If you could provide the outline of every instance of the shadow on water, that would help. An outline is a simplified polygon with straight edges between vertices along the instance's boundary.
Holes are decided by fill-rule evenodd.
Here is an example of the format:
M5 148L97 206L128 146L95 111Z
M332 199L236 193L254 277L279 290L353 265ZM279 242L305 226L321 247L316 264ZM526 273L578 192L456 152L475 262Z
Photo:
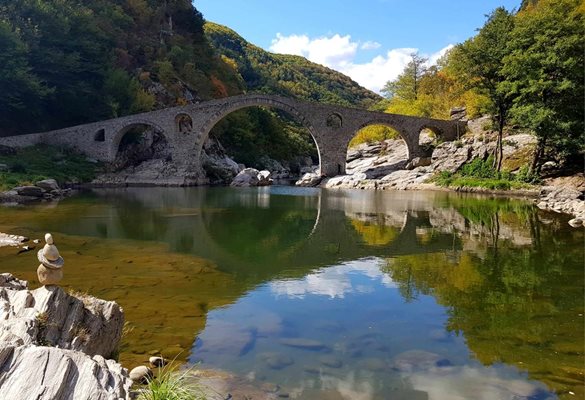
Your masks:
M547 398L546 386L563 398L570 391L583 397L583 231L569 229L564 218L541 212L527 202L443 193L333 191L277 187L236 190L225 188L137 188L96 190L50 207L0 208L0 231L38 237L46 231L53 231L66 261L64 286L120 302L132 329L125 339L120 358L129 368L144 361L152 351L246 374L254 373L254 379L274 381L309 398L312 390L319 396L376 399L385 391L416 390L428 393L431 399L443 399L439 394L450 379L460 394L479 385L493 398ZM14 250L0 249L3 269L36 283L34 256L15 256ZM312 339L324 347L317 351L307 350ZM438 355L430 367L426 361Z

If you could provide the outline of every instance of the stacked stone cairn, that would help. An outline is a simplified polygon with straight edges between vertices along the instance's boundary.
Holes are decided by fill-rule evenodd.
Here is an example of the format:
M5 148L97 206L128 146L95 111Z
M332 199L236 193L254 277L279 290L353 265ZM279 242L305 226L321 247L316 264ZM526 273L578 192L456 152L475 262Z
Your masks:
M58 250L54 243L52 235L48 232L45 236L45 246L37 253L38 259L41 263L37 270L37 274L39 281L42 285L55 285L63 279L63 273L62 269L64 264L64 260L60 255Z

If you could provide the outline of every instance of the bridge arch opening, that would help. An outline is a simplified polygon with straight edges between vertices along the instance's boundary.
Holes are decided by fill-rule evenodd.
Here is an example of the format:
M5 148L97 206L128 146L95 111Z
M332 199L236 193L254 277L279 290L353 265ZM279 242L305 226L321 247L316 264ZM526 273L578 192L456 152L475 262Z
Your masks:
M164 159L166 161L172 161L172 153L169 141L161 128L153 124L146 122L137 122L128 125L118 131L112 143L111 153L113 161L110 165L110 169L115 170L121 170L130 167L136 167L147 161Z
M362 125L355 135L349 142L346 157L345 174L365 173L368 178L373 179L380 178L396 170L404 169L410 157L410 152L406 142L400 133L389 124L375 122Z
M208 155L214 153L214 148L220 144L236 163L255 168L269 170L273 179L285 181L297 180L304 173L318 170L321 160L320 152L313 133L313 128L294 106L268 98L247 98L235 104L231 104L226 110L214 116L204 125L198 149L198 156L203 155L203 147ZM202 168L213 181L214 176L213 159L202 157Z
M431 156L433 151L443 140L443 132L439 128L431 126L424 126L419 133L419 140L418 144L421 149L422 153L429 157Z
M186 134L192 131L193 129L193 121L190 115L189 115L185 113L179 113L175 118L175 128L178 133L182 134Z

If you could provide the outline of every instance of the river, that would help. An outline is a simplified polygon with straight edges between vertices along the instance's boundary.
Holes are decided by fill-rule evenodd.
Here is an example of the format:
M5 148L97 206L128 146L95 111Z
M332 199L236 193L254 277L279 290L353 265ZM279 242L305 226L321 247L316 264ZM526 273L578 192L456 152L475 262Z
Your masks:
M584 398L584 230L569 228L566 217L541 211L526 201L437 192L332 191L274 186L238 190L227 188L138 188L93 190L55 204L0 208L0 231L38 238L51 231L65 261L63 287L121 303L128 321L120 351L120 360L128 369L145 362L150 354L159 353L197 367L225 369L254 382L278 385L290 398L309 399L529 399ZM2 272L10 272L36 286L36 253L17 253L14 247L0 249Z

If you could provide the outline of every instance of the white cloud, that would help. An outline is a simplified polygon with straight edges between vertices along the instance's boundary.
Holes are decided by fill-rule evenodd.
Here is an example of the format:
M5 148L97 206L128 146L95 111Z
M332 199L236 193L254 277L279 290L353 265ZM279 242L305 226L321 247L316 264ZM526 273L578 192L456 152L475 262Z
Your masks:
M403 48L391 49L384 54L376 56L368 62L360 63L354 61L359 50L365 51L379 49L381 44L372 40L361 43L352 40L350 35L335 34L311 39L308 35L291 35L287 36L277 33L276 38L272 40L269 50L276 53L300 55L310 60L341 72L347 75L364 87L379 93L387 81L395 79L399 75L410 60L410 54L419 50L415 48ZM434 63L447 51L454 46L450 45L428 56L430 65Z
M276 38L272 40L270 50L277 53L292 54L303 56L314 62L336 69L341 68L353 60L356 54L358 47L358 43L351 41L351 35L342 36L338 34L328 37L320 37L315 39L311 39L306 35L298 35L284 36L278 33Z
M362 43L360 47L360 49L365 50L372 50L377 49L381 47L381 44L377 42L373 41L367 41L363 43Z
M429 61L428 62L429 65L435 65L440 58L444 56L447 52L453 48L455 46L452 44L450 44L440 50L439 51L432 54L428 57Z
M307 294L325 296L332 298L344 298L346 294L355 293L371 293L374 289L373 285L361 284L355 284L352 282L351 275L360 275L368 277L373 282L377 282L389 288L397 287L390 277L381 270L382 260L376 259L364 259L336 266L321 269L300 279L280 280L274 281L269 284L270 289L272 293L278 296L285 296L291 298L304 298Z

